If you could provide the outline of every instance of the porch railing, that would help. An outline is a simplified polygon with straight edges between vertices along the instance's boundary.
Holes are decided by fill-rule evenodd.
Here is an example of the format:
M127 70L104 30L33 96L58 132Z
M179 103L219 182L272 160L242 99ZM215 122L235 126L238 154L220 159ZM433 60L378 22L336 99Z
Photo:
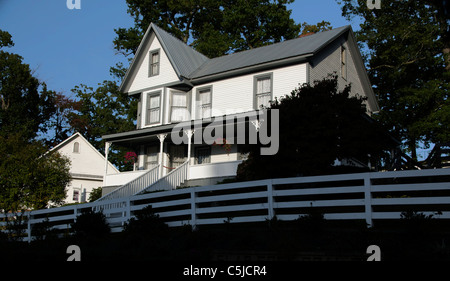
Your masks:
M127 197L138 193L158 181L159 177L159 164L157 166L149 170L149 171L135 179L109 193L97 200L97 201L101 201L114 199Z
M140 194L148 192L164 190L170 190L175 189L184 182L188 178L189 172L189 160L188 160L166 175L146 188L136 193L136 194Z

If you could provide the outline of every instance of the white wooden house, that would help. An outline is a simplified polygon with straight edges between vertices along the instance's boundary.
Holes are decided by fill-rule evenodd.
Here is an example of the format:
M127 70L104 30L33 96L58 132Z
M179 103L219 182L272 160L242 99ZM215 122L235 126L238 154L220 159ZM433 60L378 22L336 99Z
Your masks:
M287 94L302 84L321 79L332 73L337 73L339 86L343 88L348 83L352 83L352 93L367 97L367 107L369 115L379 110L378 104L370 84L351 26L346 26L266 46L211 59L204 56L154 24L150 24L121 85L120 90L139 99L136 130L103 136L107 153L111 144L118 144L127 146L139 155L135 171L111 174L108 169L104 182L104 195L108 198L127 196L145 191L176 188L181 185L197 185L212 184L222 179L234 176L238 165L246 156L240 153L240 144L232 144L227 151L221 146L196 143L190 140L201 133L207 121L219 116L231 116L241 113L255 112L262 105L268 105L269 101ZM187 144L175 144L171 136L171 132L181 121L203 120L200 130L184 130L188 139ZM226 141L232 143L235 136L226 135Z
M102 187L103 183L103 179L105 172L105 157L95 149L80 133L76 133L51 149L50 151L57 151L61 154L69 158L70 162L70 170L71 180L69 184L66 188L66 197L64 201L66 203L79 203L86 202L92 189ZM111 174L118 173L118 171L108 160L108 172Z

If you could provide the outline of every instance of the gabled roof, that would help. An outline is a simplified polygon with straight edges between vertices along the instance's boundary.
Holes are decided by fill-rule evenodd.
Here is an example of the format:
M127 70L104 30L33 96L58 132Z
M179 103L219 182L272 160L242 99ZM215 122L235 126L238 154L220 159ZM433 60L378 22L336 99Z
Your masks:
M190 74L206 61L209 59L180 40L156 25L151 23L146 32L139 46L131 64L127 71L125 76L118 90L124 92L126 86L131 78L131 74L138 66L138 62L140 58L146 55L145 50L145 46L150 40L151 36L153 32L159 41L173 68L180 80L189 77Z
M99 157L104 161L105 159L104 155L101 154L86 138L84 138L82 134L78 132L76 132L71 136L66 139L57 145L50 149L47 153L49 153L53 151L57 151L71 142L76 139L80 139L86 143L94 154L95 154ZM119 172L115 166L113 165L108 161L108 164L116 171L114 172Z
M119 89L120 91L124 91L126 86L130 81L130 75L138 65L135 62L140 60L141 57L146 55L144 51L146 45L153 32L155 34L169 59L173 68L181 81L185 79L190 81L201 80L207 78L222 78L221 74L228 74L246 69L251 70L251 68L267 64L287 61L291 59L303 59L315 54L331 42L344 33L351 29L350 25L319 33L253 49L211 59L209 59L166 31L156 25L151 23L143 38L132 62Z
M151 23L143 38L132 62L119 89L121 91L125 91L132 79L132 74L138 66L140 60L146 55L144 50L154 32L171 63L178 77L180 84L195 85L226 78L237 75L243 75L249 73L263 70L267 68L273 68L300 62L305 61L322 50L339 37L347 33L349 34L348 40L357 48L352 29L350 25L289 40L245 51L237 52L232 54L210 59L195 50L180 40L156 25ZM361 76L365 90L368 94L369 102L376 113L379 109L378 104L369 80L359 51L355 49L354 54L356 67Z
M150 29L154 30L155 33L166 53L166 54L171 62L174 69L178 76L181 77L188 78L190 74L206 61L209 59L180 40L156 25L152 23L149 28Z

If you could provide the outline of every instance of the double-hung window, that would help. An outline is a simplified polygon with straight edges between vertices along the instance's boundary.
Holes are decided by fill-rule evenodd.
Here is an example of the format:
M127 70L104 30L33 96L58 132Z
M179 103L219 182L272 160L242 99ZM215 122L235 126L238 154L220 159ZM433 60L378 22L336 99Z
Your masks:
M147 149L146 153L145 166L146 169L150 169L156 167L158 164L158 147L156 146L148 146Z
M202 89L198 90L197 97L196 119L208 118L211 117L212 103L211 88L204 88L206 89Z
M170 121L173 122L179 122L188 120L190 115L188 108L188 97L187 93L183 92L172 91L171 94L171 108Z
M254 88L255 86L255 100L254 105L255 109L259 109L262 107L269 107L270 105L270 100L272 100L272 88L273 90L272 83L272 74L266 74L268 75L257 76L253 79L255 79Z
M147 108L146 125L157 124L155 123L160 123L160 112L161 96L161 92L155 92L153 93L149 93L147 97Z
M150 52L150 56L149 61L150 59L149 68L149 77L151 76L155 76L159 74L160 64L160 54L159 50L155 50Z

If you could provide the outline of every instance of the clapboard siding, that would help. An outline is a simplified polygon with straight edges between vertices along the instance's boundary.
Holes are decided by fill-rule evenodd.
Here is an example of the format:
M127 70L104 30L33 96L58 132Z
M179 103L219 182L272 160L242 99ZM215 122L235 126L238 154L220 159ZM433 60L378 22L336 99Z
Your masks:
M139 66L136 72L136 74L130 86L129 92L134 92L138 91L152 87L155 87L169 83L180 81L174 70L166 54L159 41L154 34L150 40L152 42L146 47L145 51L145 55L141 61L139 62ZM159 75L149 77L149 69L150 51L157 50L159 49L160 53L160 64Z
M311 60L310 81L321 80L329 75L334 73L338 75L338 86L341 91L346 85L351 84L351 95L367 96L363 89L361 80L355 66L354 57L354 50L345 38L342 37L336 40L318 54ZM340 55L341 46L345 47L347 55L347 80L343 79L341 73L341 59Z
M212 85L212 100L213 116L220 116L222 115L253 110L254 88L254 77L265 74L271 73L273 78L273 97L279 97L290 94L292 90L298 87L307 81L307 63L260 72L250 74L221 80L212 83L195 86L192 90L193 95L192 108L193 112L192 116L195 117L195 96L197 89Z

